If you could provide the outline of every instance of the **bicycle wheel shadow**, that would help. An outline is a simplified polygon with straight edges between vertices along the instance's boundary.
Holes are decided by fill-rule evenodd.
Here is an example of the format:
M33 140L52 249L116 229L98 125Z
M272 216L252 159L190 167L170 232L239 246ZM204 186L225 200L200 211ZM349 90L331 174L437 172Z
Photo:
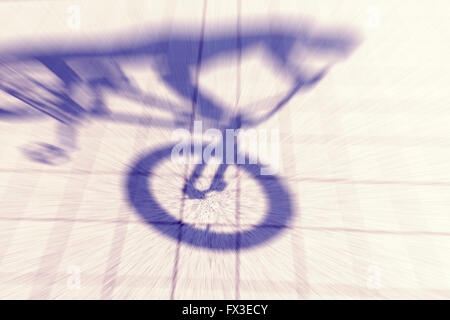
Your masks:
M158 202L157 195L160 190L153 190L150 186L155 175L159 164L164 161L171 161L173 146L168 146L150 152L136 161L128 172L126 186L126 190L129 201L140 215L143 220L154 227L163 234L175 240L197 247L216 250L235 250L253 247L261 244L268 240L277 236L289 224L293 210L291 197L287 188L278 177L261 175L262 166L258 164L236 164L239 170L243 170L258 183L268 203L266 211L261 214L265 217L258 225L246 226L234 225L229 225L225 227L234 227L237 232L222 232L212 231L209 227L203 228L176 218L167 211L164 205ZM249 163L249 159L245 157L245 163ZM186 201L186 196L179 201ZM179 190L173 190L178 191L174 198L179 194ZM241 197L238 193L235 197ZM228 200L235 201L233 198Z

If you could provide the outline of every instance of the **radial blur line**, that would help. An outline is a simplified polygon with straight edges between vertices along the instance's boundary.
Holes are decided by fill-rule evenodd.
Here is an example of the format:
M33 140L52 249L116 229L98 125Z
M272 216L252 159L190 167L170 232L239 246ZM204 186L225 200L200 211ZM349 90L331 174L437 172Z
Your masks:
M199 78L201 70L202 56L204 38L205 30L206 14L207 6L207 0L204 0L203 5L202 11L201 26L199 38L199 42L197 60L196 68L195 73L195 77L194 90L192 94L192 111L191 120L189 128L192 134L195 119L196 115L196 109L198 101L198 94ZM177 245L176 250L174 261L173 273L172 280L172 287L170 297L173 300L175 296L175 292L176 288L179 264L179 259L181 242L183 233L183 225L184 224L180 223L178 233ZM186 196L183 192L181 195L180 219L181 223L183 219L183 212L185 205ZM188 172L187 171L188 166L186 164L184 175L184 180L187 181Z
M352 237L347 233L347 240L349 244L349 252L352 261L351 265L353 270L352 279L355 283L365 283L369 266L368 261L370 261L370 245L364 233L356 237ZM335 187L338 199L339 207L341 208L343 225L350 225L355 224L365 226L364 219L361 208L358 201L350 202L349 199L349 195L358 195L358 190L353 184L345 185L336 184ZM321 125L325 128L333 128L335 132L344 132L344 129L341 123L341 114L336 114L331 120L329 117L321 118ZM350 158L346 145L344 145L336 153L336 149L330 148L328 152L328 156L331 162L332 161L340 156L348 163ZM357 290L359 297L362 297L366 288L362 287ZM351 207L355 210L350 210Z
M445 277L445 272L440 268L439 270L428 268L429 264L443 265L436 250L434 242L432 238L427 237L420 240L421 244L427 249L419 251L420 247L414 246L408 238L403 239L402 243L406 249L410 259L415 277L420 290L424 290L430 287L435 287L442 284ZM394 184L388 184L385 190L386 196L390 201L396 215L398 226L402 229L408 229L409 225L413 224L425 232L429 230L426 219L412 219L409 213L414 213L414 211L423 212L420 196L416 189L411 188L410 192L407 193L407 201L394 195L400 194L409 186L402 186ZM384 175L389 177L402 174L412 178L414 173L410 171L410 168L404 156L404 148L399 147L397 161L401 164L397 167L394 159L391 163L383 160L380 154L375 155L380 169ZM424 267L420 268L423 263Z
M236 92L235 111L239 110L239 104L241 93L241 73L242 45L241 22L242 16L241 7L242 5L241 0L237 0L237 7L236 30L237 35L236 40L237 49L236 72ZM238 233L236 237L236 281L235 298L240 300L240 257L239 252L241 244L240 243L240 233ZM237 186L236 191L236 223L238 228L240 229L240 208L241 186L241 179L238 168L236 171ZM234 144L237 145L237 136L234 139Z
M118 220L126 222L124 223L117 223L114 232L113 240L107 263L106 271L103 280L103 284L101 292L101 299L106 300L112 299L114 296L114 292L117 286L119 273L119 267L121 263L127 234L128 226L130 222L129 215L126 209L128 204L124 202L120 211ZM150 126L149 120L143 117L136 118L138 124L142 126L142 130L138 132L141 133L135 137L133 150L139 151L143 140L146 139L148 133L145 128ZM177 0L171 0L166 3L163 16L168 18L176 7L178 3ZM165 28L170 29L173 21L165 19ZM143 115L148 107L143 103L141 107ZM162 121L159 119L154 119L154 121L160 125ZM144 102L145 98L144 97L140 99Z

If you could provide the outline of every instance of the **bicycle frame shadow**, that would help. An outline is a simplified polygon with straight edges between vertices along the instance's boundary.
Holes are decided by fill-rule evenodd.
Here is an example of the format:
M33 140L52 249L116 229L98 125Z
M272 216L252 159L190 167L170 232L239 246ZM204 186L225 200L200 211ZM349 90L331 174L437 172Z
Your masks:
M194 119L199 118L222 130L254 126L268 119L282 108L299 92L313 88L328 73L329 65L313 76L306 76L292 59L297 50L303 49L318 55L336 56L344 59L355 48L357 40L353 33L314 29L305 24L300 27L286 23L267 28L263 21L242 29L238 34L235 30L219 29L209 32L208 37L200 36L190 28L185 26L174 32L161 31L149 36L124 35L109 39L103 43L82 43L40 46L33 48L9 49L0 54L0 65L9 72L7 78L0 81L0 89L38 112L54 118L61 126L60 134L64 136L64 128L68 128L65 140L69 144L76 139L77 125L89 116L116 122L139 125L177 127L191 127ZM145 221L167 236L197 247L218 250L235 250L257 246L276 236L289 223L293 213L292 201L288 190L277 177L261 176L259 164L243 164L237 165L259 183L268 198L269 205L263 223L248 230L228 234L199 229L172 218L157 202L155 196L148 187L147 180L153 173L156 164L168 157L171 149L163 148L149 153L136 161L127 175L126 192L130 202ZM293 87L267 113L256 119L250 116L230 114L220 101L200 89L192 70L199 70L200 66L207 61L240 53L261 45L281 71L292 79ZM191 106L191 110L169 103L164 107L175 115L175 122L150 121L125 114L114 114L106 107L104 96L107 90L140 102L144 105L157 106L166 103L142 90L123 70L121 64L132 60L149 68L149 60L155 60L154 69L163 83ZM22 70L26 73L28 64L40 65L56 77L58 85L39 82L32 73L24 76ZM16 119L36 119L21 108L15 110L4 109L0 105L0 118L9 121ZM42 98L37 92L44 92ZM239 116L239 126L235 121Z

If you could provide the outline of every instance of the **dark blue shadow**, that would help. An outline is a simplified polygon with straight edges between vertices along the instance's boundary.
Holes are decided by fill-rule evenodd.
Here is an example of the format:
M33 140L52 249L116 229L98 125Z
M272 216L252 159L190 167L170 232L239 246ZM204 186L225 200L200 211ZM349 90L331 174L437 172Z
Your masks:
M134 164L129 172L126 187L129 201L136 209L143 219L164 234L174 239L200 247L219 250L234 250L238 248L247 248L256 246L276 236L287 226L292 215L292 205L290 196L287 189L276 176L260 176L261 166L256 164L237 164L238 168L248 173L261 187L268 203L268 210L262 214L265 218L259 225L253 226L248 230L229 233L216 232L199 228L176 219L158 203L156 194L149 187L149 182L155 173L155 169L161 161L171 161L172 144L145 155ZM213 185L218 177L213 177ZM176 198L179 193L172 195ZM249 163L249 158L244 162Z
M36 113L54 118L61 125L57 132L60 146L41 144L25 153L33 160L52 165L57 163L51 157L70 157L65 149L75 149L77 137L77 126L89 117L139 125L190 128L194 119L208 121L216 128L221 130L255 126L273 115L289 102L292 97L300 91L310 89L321 80L332 65L327 65L313 76L304 74L299 64L302 50L334 58L347 56L357 43L355 37L346 33L309 28L305 24L301 29L277 26L267 29L267 23L263 21L236 33L236 28L212 30L205 38L203 33L184 27L177 30L157 32L151 36L129 34L103 42L89 43L62 42L57 45L29 45L25 48L0 50L0 90L16 99L17 105L10 107L0 105L0 119L11 121L15 119L37 119ZM287 225L292 213L291 199L287 190L275 176L260 176L260 165L237 165L260 184L269 203L264 221L250 230L228 234L199 229L172 218L157 202L147 183L152 176L155 165L162 161L170 161L171 146L153 151L136 162L129 173L126 188L129 200L143 219L170 237L199 247L222 250L226 250L256 246L275 236ZM253 110L245 110L245 114L231 115L224 106L198 87L198 72L201 65L210 60L241 53L256 47L263 47L279 70L292 80L292 88L262 116L252 119ZM133 79L124 73L121 64L130 61L150 70L151 61L156 61L152 68L160 80L185 100L187 106L176 106L156 98L135 85ZM105 91L113 91L116 95L171 112L176 119L172 124L156 119L144 119L138 115L120 114L112 112L105 103ZM183 189L186 197L201 199L205 195L193 187L196 177L201 174L203 166L198 166L190 177L186 177L186 184ZM57 85L44 82L28 71L27 64L40 66L60 80ZM218 170L209 191L222 191L226 186L222 178L227 166L223 165Z
M31 44L21 49L0 49L0 89L15 98L22 103L22 107L14 107L10 109L0 104L0 119L10 120L15 117L27 119L23 106L30 107L66 125L75 127L87 116L109 119L111 112L104 101L105 90L112 91L119 95L170 111L178 118L182 118L179 125L186 126L186 111L195 113L196 120L212 120L217 126L230 123L226 110L223 105L198 88L196 81L196 73L200 65L210 60L246 51L258 46L262 47L269 55L280 71L293 80L293 86L287 94L271 107L267 113L259 118L242 117L243 127L255 125L267 119L285 105L297 92L313 87L326 73L331 64L318 71L316 75L305 75L299 66L303 50L332 58L347 56L356 45L356 38L348 33L310 28L304 24L299 28L275 26L267 29L266 22L262 21L237 33L234 27L209 32L207 37L185 26L171 32L164 31L151 35L129 33L116 38L112 37L104 44L101 39L93 44L62 41L56 45ZM195 110L187 110L154 98L135 85L133 80L122 70L121 63L131 60L142 65L142 68L150 68L159 75L161 81L187 101L187 105L195 105ZM57 87L41 81L27 70L27 64L44 66L46 70L60 80ZM77 96L81 92L89 96L89 101L80 102ZM124 121L132 122L129 117L125 117ZM122 121L118 115L114 121ZM152 66L151 61L157 61Z

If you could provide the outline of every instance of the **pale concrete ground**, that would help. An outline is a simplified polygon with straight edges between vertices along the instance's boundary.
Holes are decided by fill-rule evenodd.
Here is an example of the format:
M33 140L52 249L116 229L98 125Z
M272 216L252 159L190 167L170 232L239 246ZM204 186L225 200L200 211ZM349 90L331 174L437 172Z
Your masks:
M224 24L234 28L238 19L284 17L293 21L307 19L319 27L344 26L360 34L361 43L347 59L337 64L315 88L295 96L286 107L259 128L280 130L282 170L278 176L288 188L295 203L294 217L278 236L257 247L225 252L196 248L161 234L143 221L126 199L125 181L130 165L141 155L170 141L172 129L95 121L86 124L79 133L78 149L70 161L55 167L30 161L22 155L21 147L33 141L53 142L56 138L54 120L2 122L0 126L0 202L0 298L92 299L169 299L212 298L245 299L450 298L450 155L449 62L450 52L447 1L331 1L210 1L205 8L204 0L178 1L30 1L0 1L0 46L22 39L47 40L55 36L86 38L128 30L145 30L146 24L163 25L175 32L178 24L188 23L200 34L204 22L205 37ZM234 56L201 67L199 85L228 106L244 105L285 92L289 84L258 51L242 56L240 68ZM179 213L180 173L172 172L181 168L164 163L159 169L161 175L153 186L159 190L158 199L172 215ZM267 204L261 191L252 179L240 174L240 206L242 218L257 224ZM165 99L185 105L189 103L177 96L150 72L129 65L127 72L143 87ZM168 116L163 113L110 94L108 101L111 109L143 117ZM229 192L210 201L214 212L235 212L236 177L231 170L227 176ZM199 207L192 201L184 218L194 221ZM80 13L79 25L74 15Z

